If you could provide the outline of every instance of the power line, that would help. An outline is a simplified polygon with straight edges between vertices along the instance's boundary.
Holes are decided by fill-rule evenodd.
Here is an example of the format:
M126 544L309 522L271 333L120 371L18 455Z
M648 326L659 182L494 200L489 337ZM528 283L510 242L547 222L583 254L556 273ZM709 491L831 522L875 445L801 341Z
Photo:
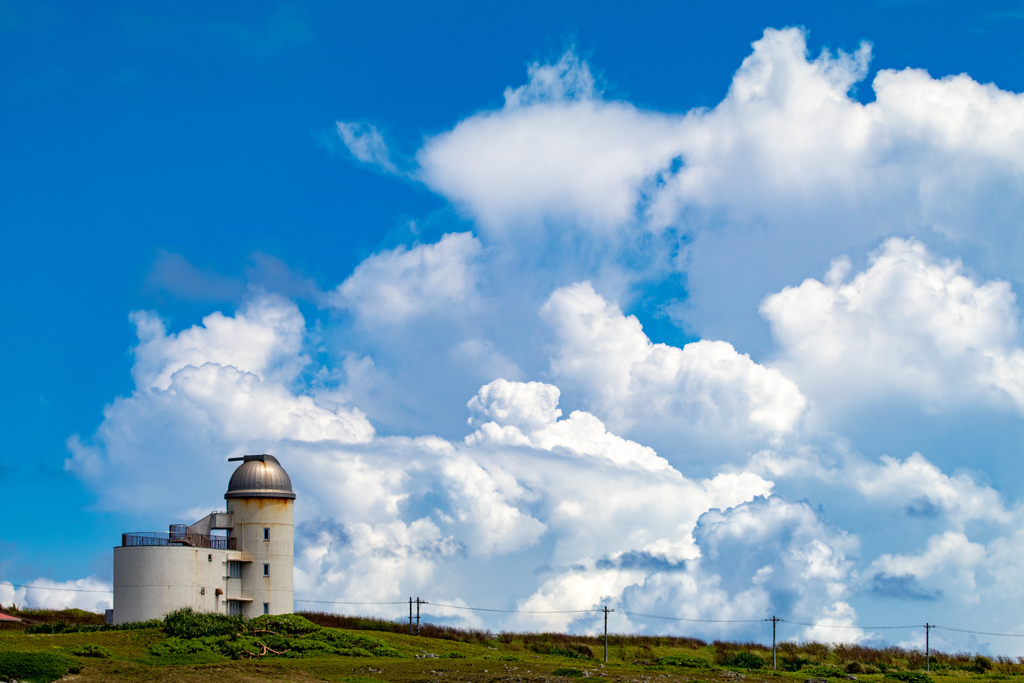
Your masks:
M923 628L921 624L894 626L876 626L844 625L838 624L816 623L799 622L788 620L786 623L796 625L811 627L821 627L841 629L858 629L869 630L892 629L902 629Z
M7 585L16 588L23 588L37 590L45 590L69 592L82 593L105 593L109 594L114 592L111 590L101 590L79 589L62 588L22 584L10 584L4 583L0 585L1 586Z
M557 614L580 613L589 613L600 612L601 609L572 610L533 611L527 610L513 610L456 605L447 604L443 603L431 602L433 606L464 610L507 613L536 614ZM369 602L332 601L295 599L294 602L321 604L360 605L404 605L407 601Z
M931 628L941 629L963 633L971 634L995 636L1014 637L1024 637L1024 634L999 633L967 630L944 626L931 625Z
M400 604L404 605L405 601L372 602L333 601L314 600L293 599L293 602L311 603L318 604L330 604L353 605L395 605Z
M656 615L628 612L629 611L619 610L620 613L632 616L685 622L704 623L760 623L764 619L738 620L722 620L700 619L693 619ZM797 622L788 622L792 624Z
M593 609L577 610L558 610L542 611L520 610L512 610L453 605L433 602L432 605L442 607L465 610L506 613L521 614L561 614L584 613L592 613L601 612L602 610L597 608Z

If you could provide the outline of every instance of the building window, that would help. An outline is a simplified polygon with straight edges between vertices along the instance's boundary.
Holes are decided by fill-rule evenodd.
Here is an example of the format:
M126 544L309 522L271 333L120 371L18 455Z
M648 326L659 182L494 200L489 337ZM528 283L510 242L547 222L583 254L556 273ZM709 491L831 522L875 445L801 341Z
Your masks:
M263 540L265 541L269 541L270 539L270 528L263 528Z
M263 566L263 576L265 577L269 577L270 575L270 566L268 563L264 563Z
M242 602L234 600L228 600L228 614L233 616L242 614Z
M242 562L234 561L228 561L228 578L242 579Z
M270 608L269 603L265 602L263 604L263 614L265 615L269 615L270 613Z

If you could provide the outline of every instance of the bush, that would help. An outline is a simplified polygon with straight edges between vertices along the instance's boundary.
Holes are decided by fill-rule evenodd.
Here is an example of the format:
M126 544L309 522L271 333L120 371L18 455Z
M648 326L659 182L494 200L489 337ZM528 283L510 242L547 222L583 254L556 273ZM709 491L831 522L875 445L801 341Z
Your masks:
M847 673L843 670L835 667L823 666L814 666L803 670L801 672L811 677L824 678L844 678Z
M255 618L248 622L249 632L254 633L261 630L272 631L278 634L301 635L318 631L323 628L302 616L292 614L285 614L281 615L263 615Z
M188 639L215 636L233 635L241 632L245 629L246 621L244 616L231 616L219 613L199 612L187 607L167 614L164 618L163 623L164 630L168 635Z
M982 655L978 654L972 660L969 670L979 673L985 673L989 671L993 668L993 663L991 659Z
M580 670L572 668L559 668L552 671L552 675L556 676L571 677L583 677L583 672Z
M93 644L85 644L71 650L71 654L80 657L88 657L108 659L112 657L112 653L108 648Z
M75 658L65 655L46 652L2 652L0 656L0 679L8 680L13 679L30 681L34 683L49 683L62 678L69 673L77 673L81 670L81 666Z
M164 620L158 619L152 619L150 620L134 622L127 622L115 625L103 626L101 630L113 630L117 631L122 630L159 629L164 626Z
M575 659L591 660L595 658L591 649L585 645L572 643L565 647L551 647L547 654Z
M31 634L60 634L78 631L78 627L64 620L58 620L53 622L36 624L28 628L27 632Z
M884 679L891 679L901 681L904 683L931 683L932 679L927 674L919 672L913 672L892 670L885 672Z
M724 666L731 667L751 669L759 669L765 667L765 660L760 656L754 653L748 652L739 652L727 658L723 663Z
M780 667L783 671L790 672L795 672L800 671L803 667L815 664L813 660L807 658L796 656L784 656L780 658Z
M593 651L588 645L574 642L564 643L561 646L552 644L548 642L532 642L528 644L529 649L539 654L560 656L573 659L583 659L588 660L595 659Z
M657 664L664 665L688 668L709 668L713 665L707 660L700 657L688 655L672 655L659 658Z

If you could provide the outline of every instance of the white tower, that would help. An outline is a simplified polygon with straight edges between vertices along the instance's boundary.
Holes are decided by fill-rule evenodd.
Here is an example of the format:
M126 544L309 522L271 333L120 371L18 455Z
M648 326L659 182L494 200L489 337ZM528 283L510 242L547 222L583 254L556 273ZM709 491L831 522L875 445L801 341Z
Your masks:
M233 590L229 580L228 597L230 610L251 617L267 614L285 614L293 612L294 504L295 497L289 476L274 456L263 454L229 459L243 462L233 473L225 496L227 509L233 518L232 536L246 559L229 568L229 576L236 578L240 574L238 593ZM233 595L245 596L233 606Z

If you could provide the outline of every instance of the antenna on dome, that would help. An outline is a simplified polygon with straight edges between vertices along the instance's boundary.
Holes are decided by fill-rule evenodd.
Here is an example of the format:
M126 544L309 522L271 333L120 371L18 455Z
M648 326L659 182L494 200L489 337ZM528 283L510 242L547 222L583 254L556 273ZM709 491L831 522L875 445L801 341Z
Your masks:
M228 458L228 462L239 461L249 462L252 461L264 461L268 454L260 454L258 455L246 455L238 457L232 457Z

